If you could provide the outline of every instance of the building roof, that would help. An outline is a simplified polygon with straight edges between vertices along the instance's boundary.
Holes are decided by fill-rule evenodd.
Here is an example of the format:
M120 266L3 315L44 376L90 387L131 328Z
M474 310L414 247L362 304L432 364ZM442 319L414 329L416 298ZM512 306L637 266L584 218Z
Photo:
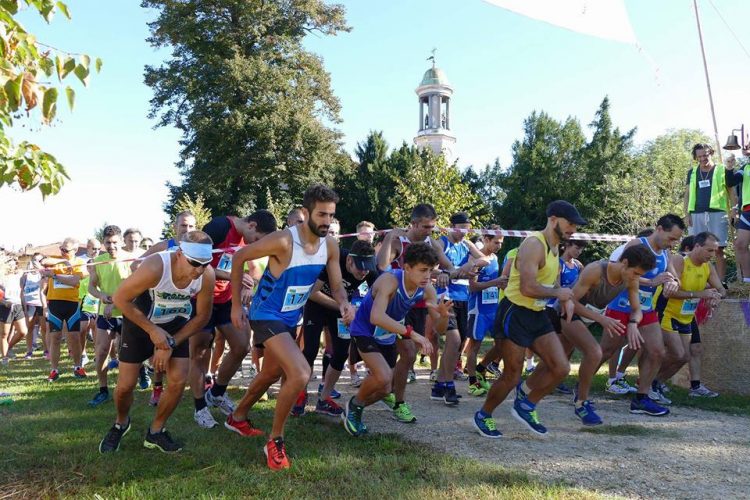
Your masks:
M435 85L443 85L448 86L450 85L445 74L442 69L433 66L425 72L422 80L420 86Z

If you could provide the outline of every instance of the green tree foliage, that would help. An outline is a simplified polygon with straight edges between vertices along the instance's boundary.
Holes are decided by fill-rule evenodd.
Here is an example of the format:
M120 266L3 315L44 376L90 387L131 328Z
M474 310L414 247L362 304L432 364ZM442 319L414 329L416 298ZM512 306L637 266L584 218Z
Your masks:
M73 109L75 97L75 90L69 86L62 87L62 82L72 73L84 86L88 84L92 58L84 54L70 54L39 42L35 36L27 31L17 19L20 10L26 9L37 12L48 24L58 11L70 20L70 13L66 4L60 1L46 0L0 0L0 186L13 185L24 191L38 189L43 197L58 193L68 176L64 168L53 155L44 151L37 145L25 140L15 144L7 134L15 121L26 115L37 114L42 124L48 125L55 119L58 99L64 94L69 107ZM97 72L101 69L101 59L94 61L94 67ZM49 82L55 78L59 85Z
M339 102L332 92L329 77L320 58L304 49L302 43L308 33L331 35L347 30L343 7L318 0L278 0L258 1L236 0L142 0L142 6L156 10L156 20L149 24L151 35L148 40L154 48L171 48L172 56L159 67L146 66L145 81L153 90L150 117L158 119L157 126L174 126L183 132L181 155L177 165L183 177L181 186L170 186L170 206L185 193L201 193L207 206L215 214L245 214L255 208L266 208L268 191L272 192L274 202L290 203L299 199L312 181L330 182L336 169L347 160L340 147L340 133L326 125L339 123Z
M212 218L212 212L206 207L204 197L199 194L192 198L186 194L183 195L172 208L171 216L169 221L165 222L162 232L162 239L172 238L175 236L174 225L174 219L177 214L188 211L192 213L196 219L196 228L203 228Z
M477 212L481 219L486 220L494 220L506 196L499 182L502 173L502 169L498 158L492 164L487 164L483 170L477 171L471 166L464 170L461 175L463 182L469 186L471 191L477 194L483 202L482 206Z

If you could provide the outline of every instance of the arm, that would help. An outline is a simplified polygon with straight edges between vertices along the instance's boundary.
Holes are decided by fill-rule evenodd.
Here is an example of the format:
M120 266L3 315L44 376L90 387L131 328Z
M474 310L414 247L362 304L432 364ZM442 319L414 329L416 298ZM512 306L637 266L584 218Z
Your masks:
M727 291L724 287L713 264L709 263L710 269L710 274L708 282L711 286L719 294L721 298L725 298L727 295Z
M391 262L398 257L396 249L394 248L395 244L398 240L398 236L402 235L403 231L397 229L393 229L387 233L386 233L379 250L377 254L377 265L379 270L383 271L387 270Z
M102 301L107 304L112 304L112 297L109 295L100 291L98 287L98 274L94 271L90 273L90 277L88 287L88 293L94 297Z
M499 278L500 282L500 288L504 290L507 286L512 266L516 258L508 258L506 261Z
M504 278L500 277L488 281L482 282L477 281L477 277L473 277L469 284L469 292L478 292L488 288L495 287L500 287L503 282ZM507 283L507 278L504 282Z
M743 179L743 170L735 171L734 168L725 167L725 178L726 186L729 188L735 187L741 183Z
M322 287L324 282L322 280L318 279L312 290L309 300L329 309L336 311L340 310L337 302L331 297L325 294L320 290Z
M24 292L27 279L27 275L28 274L24 273L21 276L20 280L21 294L21 303L24 314L26 317L28 323L28 317L26 311L27 311L27 307L25 298L25 294Z
M687 225L690 226L692 225L691 217L689 211L690 182L692 174L692 169L688 171L687 181L686 185L683 198L683 207L684 219Z
M337 303L343 322L348 325L354 319L355 311L349 302L347 293L345 289L342 285L339 248L335 239L331 237L326 237L326 243L328 246L328 260L326 265L332 296Z
M527 297L540 299L547 298L557 298L562 302L572 299L572 290L565 288L548 288L543 286L537 281L538 271L545 261L545 249L541 241L535 238L531 239L529 238L524 241L519 249L515 263L520 275L520 290L523 295Z
M447 328L450 310L453 304L449 301L445 301L440 305L437 304L437 297L435 289L429 284L425 289L425 301L427 305L429 315L433 322L433 326L438 333L444 333Z

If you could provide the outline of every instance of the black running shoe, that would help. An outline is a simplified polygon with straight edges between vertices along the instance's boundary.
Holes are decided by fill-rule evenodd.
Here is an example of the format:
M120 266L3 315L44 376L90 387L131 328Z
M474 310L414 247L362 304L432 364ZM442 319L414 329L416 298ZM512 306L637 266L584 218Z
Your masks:
M117 423L114 424L100 443L99 448L100 453L114 452L119 450L121 440L130 429L131 425L130 418L124 427Z
M449 406L453 406L459 404L459 399L455 389L455 387L446 387L443 396L444 403Z
M150 429L147 432L144 442L144 447L151 449L157 449L165 453L175 453L181 451L182 447L174 441L166 430L164 429L160 432L151 434Z

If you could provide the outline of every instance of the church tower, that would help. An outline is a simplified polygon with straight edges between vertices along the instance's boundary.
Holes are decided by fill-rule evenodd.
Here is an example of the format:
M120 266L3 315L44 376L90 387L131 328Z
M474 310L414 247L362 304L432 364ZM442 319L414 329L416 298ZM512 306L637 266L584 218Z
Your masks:
M432 61L432 67L426 71L420 84L416 89L419 105L419 125L418 132L414 139L414 143L420 148L429 148L437 154L443 154L450 164L453 160L453 147L457 139L451 132L450 109L450 101L453 91L443 71L435 66L434 50L433 52Z

